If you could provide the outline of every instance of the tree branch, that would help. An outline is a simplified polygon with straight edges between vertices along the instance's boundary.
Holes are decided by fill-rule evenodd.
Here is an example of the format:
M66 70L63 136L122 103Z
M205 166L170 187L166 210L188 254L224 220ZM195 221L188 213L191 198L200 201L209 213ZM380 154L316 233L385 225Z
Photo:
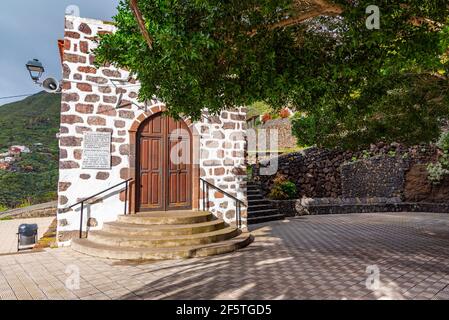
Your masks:
M300 24L306 20L320 16L335 16L340 14L344 11L340 6L330 3L326 0L312 0L309 4L311 8L293 16L293 17L280 21L274 24L269 25L268 28L270 30L292 26ZM258 30L253 30L250 34L252 36L256 34ZM302 3L301 2L297 5L301 8Z
M137 0L130 0L130 7L138 23L140 30L148 45L150 49L153 49L153 40L150 35L147 29L146 28L145 22L143 18L142 14L138 6Z
M274 29L286 27L300 24L306 20L320 16L334 16L338 15L342 13L342 11L333 11L335 10L330 11L317 9L315 10L309 11L288 19L283 20L275 24L269 25L269 29L273 30Z

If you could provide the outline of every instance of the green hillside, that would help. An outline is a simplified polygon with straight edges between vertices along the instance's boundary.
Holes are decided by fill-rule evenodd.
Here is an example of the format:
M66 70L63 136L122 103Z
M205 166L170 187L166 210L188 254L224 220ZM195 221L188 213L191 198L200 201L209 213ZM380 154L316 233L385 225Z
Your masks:
M61 96L58 94L50 94L44 91L20 101L0 106L0 150L14 144L19 144L28 145L36 143L41 143L49 148L54 152L57 152L57 144L56 134L59 129L59 120Z
M62 96L41 92L20 101L0 106L0 152L6 151L10 145L27 145L33 153L22 155L22 159L14 164L13 170L7 171L0 171L0 211L10 208L49 201L56 198L58 174L58 142L56 135L59 129L60 100Z

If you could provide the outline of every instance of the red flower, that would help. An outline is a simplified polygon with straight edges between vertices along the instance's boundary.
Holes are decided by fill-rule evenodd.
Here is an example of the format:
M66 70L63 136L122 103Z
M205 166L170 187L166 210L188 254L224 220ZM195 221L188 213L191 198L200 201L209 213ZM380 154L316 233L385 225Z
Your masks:
M263 115L261 121L264 123L268 122L267 121L272 119L271 115L267 113Z

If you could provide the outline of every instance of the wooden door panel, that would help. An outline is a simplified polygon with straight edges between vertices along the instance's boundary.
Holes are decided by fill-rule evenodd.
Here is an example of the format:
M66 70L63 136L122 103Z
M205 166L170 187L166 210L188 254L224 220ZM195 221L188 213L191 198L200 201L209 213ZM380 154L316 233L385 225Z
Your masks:
M180 187L179 197L178 201L182 203L186 203L188 201L187 197L188 187L188 182L187 173L180 173L179 176L179 189Z
M163 163L162 162L162 140L160 139L152 139L151 144L151 151L150 155L151 159L151 170L154 172L162 172Z
M148 191L147 193L144 187L144 186L148 185L148 173L141 173L141 184L142 186L140 194L141 198L140 201L141 205L145 205L149 204Z
M160 116L155 117L151 122L152 125L151 130L150 132L154 134L158 134L162 135L163 131L163 120L162 116L158 115Z
M163 158L162 137L141 137L140 142L140 205L141 209L163 209L163 200L161 191L163 187L162 183L163 165ZM149 130L144 132L149 133Z
M190 141L189 137L173 135L169 137L170 154L169 175L170 176L169 183L170 196L169 207L175 208L191 206L191 188L188 187L191 185L191 179L189 179L191 162L190 155L191 152L190 147Z
M150 207L155 208L162 208L162 196L160 192L162 188L161 177L159 173L153 173L152 175L151 184L151 188L149 194L151 198Z
M147 172L149 169L149 161L148 157L149 151L149 140L145 139L146 140L141 140L140 146L141 150L140 157L140 165L141 173Z

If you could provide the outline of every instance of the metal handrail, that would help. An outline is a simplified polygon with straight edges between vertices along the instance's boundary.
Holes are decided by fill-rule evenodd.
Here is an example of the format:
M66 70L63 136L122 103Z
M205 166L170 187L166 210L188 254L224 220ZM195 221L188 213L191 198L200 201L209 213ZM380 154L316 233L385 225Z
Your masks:
M241 209L242 204L245 208L249 206L242 200L236 197L216 186L202 178L200 178L201 183L202 182L203 186L202 191L203 189L203 209L205 209L209 210L209 187L210 187L216 190L235 201L236 206L236 210L237 226L240 230L242 226Z
M130 179L123 181L120 183L106 189L80 201L62 210L67 210L79 205L81 205L80 224L80 229L79 238L82 238L83 226L83 216L84 206L85 202L86 202L100 195L118 187L124 184L126 184L125 191L125 199L124 214L127 215L129 183L133 180L131 177ZM87 236L87 228L86 230L86 238Z

